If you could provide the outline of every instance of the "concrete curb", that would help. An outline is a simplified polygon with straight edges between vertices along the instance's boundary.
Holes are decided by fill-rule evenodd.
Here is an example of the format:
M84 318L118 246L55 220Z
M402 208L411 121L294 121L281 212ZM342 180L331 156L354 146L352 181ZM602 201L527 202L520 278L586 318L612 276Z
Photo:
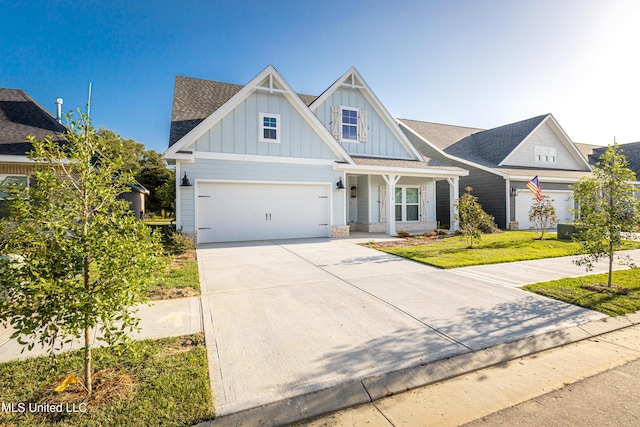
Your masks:
M601 320L537 335L416 366L347 382L315 392L301 395L223 416L214 420L197 424L197 427L232 426L278 426L290 424L351 407L357 406L417 388L443 381L547 350L596 337L610 332L627 328L640 323L640 312L619 317L605 318ZM210 355L209 363L213 362L215 355Z

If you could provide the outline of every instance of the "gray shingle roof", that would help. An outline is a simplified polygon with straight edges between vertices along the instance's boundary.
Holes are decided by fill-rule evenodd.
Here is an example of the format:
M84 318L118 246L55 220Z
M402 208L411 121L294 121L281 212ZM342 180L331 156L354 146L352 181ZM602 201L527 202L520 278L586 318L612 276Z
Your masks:
M626 156L629 163L629 168L633 170L636 175L636 179L640 179L640 142L633 142L635 143L618 144L622 154ZM589 157L589 163L594 166L596 165L600 157L608 148L608 146L594 148L592 153Z
M64 141L62 134L67 130L65 126L59 124L51 114L22 90L14 89L0 88L0 155L24 155L32 149L31 143L25 141L28 135L32 135L41 140L50 135L57 141Z
M171 146L217 110L243 88L243 85L234 84L181 76L176 76L175 82L169 142L169 146ZM311 95L297 94L305 105L309 105L318 97Z
M500 162L520 144L549 114L539 116L488 130L415 121L416 120L399 119L423 137L435 145L447 154L474 162L487 167L496 168ZM419 151L421 147L416 147Z

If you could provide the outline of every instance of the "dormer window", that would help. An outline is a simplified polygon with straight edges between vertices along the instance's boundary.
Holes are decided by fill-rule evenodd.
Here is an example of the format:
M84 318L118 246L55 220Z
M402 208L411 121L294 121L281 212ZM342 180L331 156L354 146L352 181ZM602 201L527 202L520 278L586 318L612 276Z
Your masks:
M534 159L536 163L556 163L556 149L552 147L544 147L536 146L534 150Z
M352 143L367 142L368 127L367 120L367 111L350 107L341 107L333 106L332 111L331 130L334 137L341 142Z
M280 114L261 113L259 114L260 126L260 130L259 141L263 142L280 143Z

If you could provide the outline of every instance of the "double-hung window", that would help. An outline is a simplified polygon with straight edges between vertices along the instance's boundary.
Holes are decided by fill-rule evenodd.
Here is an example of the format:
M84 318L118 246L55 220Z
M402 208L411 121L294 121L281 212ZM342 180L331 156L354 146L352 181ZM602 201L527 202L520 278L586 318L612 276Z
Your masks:
M349 141L358 142L358 110L345 108L342 108L342 114L341 118L342 128L342 140Z
M259 120L260 124L259 129L259 141L262 142L280 143L280 114L260 113L259 116Z
M395 187L395 221L419 221L419 187Z

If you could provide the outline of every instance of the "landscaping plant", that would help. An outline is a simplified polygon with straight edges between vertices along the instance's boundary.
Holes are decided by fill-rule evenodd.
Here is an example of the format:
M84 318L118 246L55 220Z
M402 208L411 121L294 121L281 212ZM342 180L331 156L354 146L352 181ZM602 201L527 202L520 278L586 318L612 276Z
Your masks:
M105 150L105 139L93 130L86 115L80 114L80 119L70 122L70 129L65 136L68 143L61 144L48 137L43 140L30 139L34 149L28 156L39 165L30 180L32 186L7 188L10 215L0 221L0 233L3 237L0 247L0 298L0 324L10 324L16 331L11 337L31 349L37 342L51 351L77 338L84 338L84 381L90 397L92 392L91 347L93 328L98 327L98 339L110 344L126 342L128 333L136 329L138 322L133 306L145 300L146 287L153 279L154 272L163 270L164 264L159 236L129 213L127 202L119 198L134 181L131 173L123 170L121 157L107 158L100 154Z
M634 193L638 190L630 183L636 180L635 173L629 168L626 156L622 154L616 143L603 154L593 172L593 176L580 179L573 188L578 208L575 212L576 218L575 224L577 232L573 236L581 245L585 255L575 261L577 265L584 265L588 271L592 270L593 264L601 259L608 259L609 265L607 287L612 287L612 271L615 252L622 244L624 234L635 231L640 221L640 202ZM630 258L619 258L620 263L634 266Z
M553 200L548 196L543 196L541 200L533 204L530 209L529 216L529 220L535 224L536 228L540 230L540 235L539 239L543 241L545 232L556 224L557 220L556 211L552 204Z
M482 234L482 230L491 227L492 220L490 215L486 213L478 202L478 197L471 195L472 187L465 187L466 193L461 196L455 203L457 213L456 218L459 222L459 230L468 240L469 244L468 249L473 248L474 239L479 241Z

